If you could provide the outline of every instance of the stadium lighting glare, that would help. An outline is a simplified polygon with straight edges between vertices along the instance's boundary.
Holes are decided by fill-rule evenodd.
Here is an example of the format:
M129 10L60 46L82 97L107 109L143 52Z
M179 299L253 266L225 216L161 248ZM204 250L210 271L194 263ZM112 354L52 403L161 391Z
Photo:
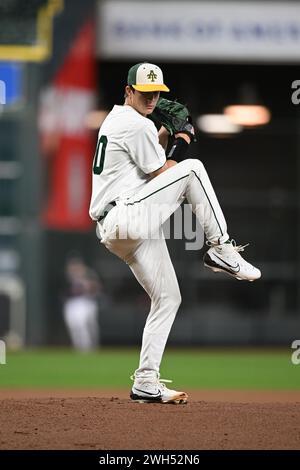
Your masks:
M100 126L106 117L108 113L108 111L104 110L93 110L88 113L85 118L85 126L89 129L94 130L99 129Z
M232 123L243 126L248 127L252 127L264 125L268 124L270 122L271 116L269 109L264 106L260 105L231 105L224 108L224 114L229 118Z
M198 117L196 121L198 128L202 131L206 133L213 134L233 134L238 133L242 131L242 127L239 125L231 121L228 116L221 114L207 114Z

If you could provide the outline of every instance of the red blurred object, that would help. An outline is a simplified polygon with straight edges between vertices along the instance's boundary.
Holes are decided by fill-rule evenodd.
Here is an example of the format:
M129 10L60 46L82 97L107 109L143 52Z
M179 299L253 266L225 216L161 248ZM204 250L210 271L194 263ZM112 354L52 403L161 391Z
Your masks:
M88 214L91 188L91 172L92 160L95 148L95 136L85 125L86 115L95 108L96 72L96 64L94 51L95 37L95 24L89 20L80 30L63 64L54 78L52 85L43 92L41 98L40 126L41 134L41 149L47 159L48 179L48 191L45 208L42 216L45 224L48 228L60 230L87 230L91 228L92 222Z

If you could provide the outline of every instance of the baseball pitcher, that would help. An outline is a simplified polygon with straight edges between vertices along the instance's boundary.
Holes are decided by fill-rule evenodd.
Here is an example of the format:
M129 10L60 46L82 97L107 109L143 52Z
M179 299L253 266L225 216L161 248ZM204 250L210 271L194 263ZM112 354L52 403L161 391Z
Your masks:
M139 365L133 376L134 381L130 396L132 400L143 402L176 403L187 403L187 393L169 389L160 377L160 365L167 340L181 300L180 292L176 276L162 231L162 225L186 198L205 232L209 248L204 257L204 265L216 272L224 272L239 280L253 281L261 277L261 272L241 257L240 253L245 247L238 246L229 238L225 218L203 163L197 159L185 159L187 148L194 139L194 129L187 108L179 103L160 98L160 92L169 92L168 87L164 83L162 70L156 65L149 63L139 63L130 68L125 89L125 105L115 105L101 126L93 164L93 183L90 210L90 217L97 222L97 234L106 248L126 262L151 299L151 308L144 328ZM172 138L172 145L166 157L168 138ZM161 126L158 132L154 122Z

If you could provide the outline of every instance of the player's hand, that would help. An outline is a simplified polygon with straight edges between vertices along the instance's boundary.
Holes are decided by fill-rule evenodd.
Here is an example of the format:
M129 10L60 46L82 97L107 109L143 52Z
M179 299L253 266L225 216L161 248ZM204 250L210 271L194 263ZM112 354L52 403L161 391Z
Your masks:
M178 163L174 160L170 159L168 159L166 163L167 163L167 167L169 168L176 165Z
M166 171L170 168L177 164L177 162L171 159L167 159L167 160L163 166L157 170L149 174L149 175L151 179L154 178L160 174Z

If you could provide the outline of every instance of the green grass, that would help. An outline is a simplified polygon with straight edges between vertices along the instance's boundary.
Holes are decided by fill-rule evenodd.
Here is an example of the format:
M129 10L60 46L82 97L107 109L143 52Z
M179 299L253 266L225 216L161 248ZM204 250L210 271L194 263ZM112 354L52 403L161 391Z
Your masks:
M290 359L291 355L290 351L228 350L208 350L204 349L186 350L176 350L168 349L164 357L161 370L161 378L173 379L175 386L179 387L211 389L295 390L300 390L300 366L293 365ZM69 350L34 350L18 352L7 352L6 365L0 365L0 388L91 388L95 387L104 388L126 388L131 383L129 377L137 367L139 354L138 349L109 349L105 348L96 353L79 354Z

